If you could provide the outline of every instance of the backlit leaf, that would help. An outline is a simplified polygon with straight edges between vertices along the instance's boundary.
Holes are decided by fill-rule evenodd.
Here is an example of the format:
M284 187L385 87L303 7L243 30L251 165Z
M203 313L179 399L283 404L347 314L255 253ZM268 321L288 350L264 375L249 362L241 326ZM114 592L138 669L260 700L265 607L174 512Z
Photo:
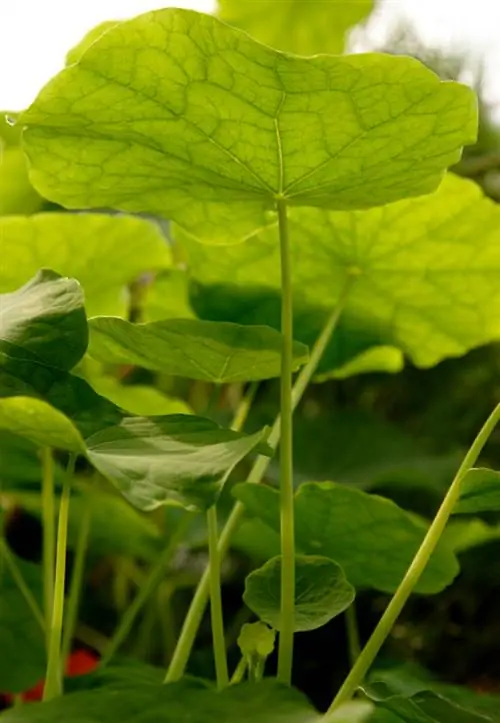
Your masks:
M295 562L296 576L294 630L298 632L319 628L348 608L355 598L354 588L348 582L341 567L335 562L325 557L298 555ZM281 557L275 557L246 577L244 598L246 605L264 621L277 630L280 630L281 568Z
M125 287L142 273L167 268L171 262L170 250L159 229L152 223L138 218L97 214L45 213L29 217L13 216L0 219L0 235L2 239L2 252L10 262L0 267L0 291L12 291L24 283L42 267L49 267L60 274L77 279L82 286L85 297L85 307L88 315L106 314L127 315L127 295Z
M244 30L261 42L276 48L302 55L313 55L319 53L341 53L344 49L346 31L366 18L373 8L373 0L279 0L219 0L218 16L223 20Z
M153 214L176 221L192 232L214 242L235 242L275 218L276 197L285 198L289 205L337 208L364 208L435 190L444 169L459 160L461 147L475 140L477 123L475 97L470 89L452 82L444 82L414 59L379 54L303 57L282 54L207 15L172 8L148 13L111 28L88 48L78 63L65 69L48 84L18 122L26 126L23 143L31 164L31 180L43 194L69 208L110 207Z
M86 33L80 42L68 51L66 58L66 65L71 65L79 61L86 50L100 37L112 27L116 25L118 21L109 20L107 21L103 21Z
M453 511L455 514L466 513L476 513L500 510L500 473L490 469L478 468L469 470L462 481L461 488L460 497Z
M29 181L27 164L26 159L19 145L20 133L18 129L14 129L7 124L5 117L8 113L0 111L0 217L8 214L27 213L34 213L42 206L43 201Z
M472 348L500 338L500 290L496 280L500 270L500 207L484 196L475 183L449 174L436 194L365 211L331 212L311 208L290 210L290 230L294 275L295 337L310 346L334 308L349 271L356 273L346 304L341 324L319 367L320 374L342 365L368 347L386 345L398 347L419 366L431 366L446 357L462 355ZM251 324L260 323L279 328L280 291L279 248L276 229L270 227L241 245L217 249L197 243L185 235L177 234L187 251L190 274L193 280L192 299L195 310L202 318Z
M196 318L191 306L189 298L188 279L186 269L173 268L157 276L147 290L142 309L144 322L158 321L169 318Z
M97 317L89 321L90 333L89 355L104 363L117 364L131 364L168 374L217 383L245 382L279 376L281 367L282 336L277 331L268 327L252 327L220 322L212 322L193 319L175 319L136 325L115 317ZM294 346L294 370L307 361L308 349L297 342Z
M86 440L88 458L101 473L112 481L129 501L140 509L148 510L169 502L189 507L207 508L214 504L223 486L227 474L253 449L267 455L270 451L264 441L267 435L266 429L252 435L245 435L220 427L209 419L187 415L172 415L158 418L125 418L119 426L109 427Z
M295 518L297 547L302 553L323 555L334 560L342 567L348 580L357 588L372 588L386 592L394 592L405 574L425 535L426 525L388 499L335 483L303 483L295 495ZM245 505L249 512L261 518L275 530L279 530L279 493L270 487L252 484L239 484L234 489L234 493ZM450 584L458 572L458 564L449 546L439 543L415 589L419 592L429 594L438 592Z

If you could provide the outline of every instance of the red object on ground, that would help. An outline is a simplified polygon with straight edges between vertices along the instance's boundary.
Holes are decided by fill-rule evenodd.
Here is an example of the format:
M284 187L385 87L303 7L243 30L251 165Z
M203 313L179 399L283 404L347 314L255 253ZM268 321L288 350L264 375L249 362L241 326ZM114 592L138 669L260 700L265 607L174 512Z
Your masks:
M79 649L71 653L66 663L65 675L69 677L73 677L90 673L99 665L99 659L97 655L89 651L83 649ZM23 701L38 701L42 700L43 692L45 682L43 679L32 688L21 695ZM2 694L8 703L12 703L14 698L13 694Z

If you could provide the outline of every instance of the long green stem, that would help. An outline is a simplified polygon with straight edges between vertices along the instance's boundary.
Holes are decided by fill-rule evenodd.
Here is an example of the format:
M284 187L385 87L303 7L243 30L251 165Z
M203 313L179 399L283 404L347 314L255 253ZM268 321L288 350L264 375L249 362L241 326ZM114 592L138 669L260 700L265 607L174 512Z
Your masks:
M124 613L110 643L101 660L101 666L108 664L128 636L138 615L148 600L154 593L165 576L165 572L179 544L183 539L192 520L192 514L186 514L179 523L168 544L162 552L152 568L148 577L133 600Z
M218 549L218 528L216 507L215 505L207 510L207 520L210 567L210 600L213 647L215 661L217 684L219 691L229 685L229 679L225 644L220 575L220 555Z
M76 458L76 455L71 455L69 461L63 484L60 502L57 536L55 578L53 601L53 610L49 635L50 635L46 678L43 696L45 702L62 695L62 678L64 662L61 658L61 646L64 610L64 603L66 568L67 534L69 513L70 493Z
M281 422L280 465L280 520L281 542L281 594L280 627L278 662L278 679L287 684L291 683L293 652L295 596L295 550L294 517L293 454L293 417L292 394L293 352L293 306L291 256L288 229L286 203L282 200L278 200L278 215L280 244L282 305L281 330L283 341L281 365L281 402L280 406Z
M43 448L41 452L42 458L42 511L43 533L43 570L44 592L44 607L46 623L45 627L47 639L47 654L49 645L49 639L53 606L54 577L55 573L55 505L54 482L54 463L51 449Z
M209 597L210 571L208 564L200 579L187 614L165 679L166 683L173 682L181 678L184 673ZM302 369L293 386L292 399L293 410L298 405L310 381L314 375L325 350L333 335L343 311L356 274L349 270L336 305L324 326L311 351L308 362ZM232 538L238 528L245 511L244 504L236 502L220 534L218 549L222 561L229 548ZM270 463L270 457L258 456L247 479L248 483L260 483L264 476ZM281 419L279 414L273 425L268 441L269 446L274 450L279 442L281 430Z
M86 495L83 501L84 507L79 529L69 594L66 606L66 612L64 624L62 647L62 661L66 661L69 655L76 625L83 582L85 563L91 524L91 512L90 501Z
M403 580L394 595L374 631L343 684L329 709L328 714L332 713L341 705L352 698L356 690L362 683L366 674L391 631L404 606L423 572L443 532L454 507L459 497L463 478L475 463L480 453L500 418L500 403L490 415L468 451L436 515Z
M40 625L42 630L45 632L45 620L41 609L37 601L26 582L7 544L4 540L0 539L0 547L2 554L11 576L24 598L34 617Z

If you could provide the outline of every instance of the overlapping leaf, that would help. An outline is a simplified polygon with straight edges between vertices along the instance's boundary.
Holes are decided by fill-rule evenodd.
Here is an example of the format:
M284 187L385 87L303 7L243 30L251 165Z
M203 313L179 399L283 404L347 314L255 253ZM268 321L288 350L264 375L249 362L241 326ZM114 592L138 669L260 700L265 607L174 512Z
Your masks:
M10 114L0 111L0 217L7 214L32 213L38 210L42 206L43 201L29 181L27 164L26 159L20 147L20 130L10 127L5 118Z
M318 555L297 555L295 563L296 576L295 591L294 630L298 632L316 629L322 626L345 610L353 602L355 595L354 589L347 580L341 567L334 561ZM281 604L281 557L276 557L248 575L245 582L245 592L243 598L246 605L264 621L277 630L280 630Z
M461 488L460 497L453 511L455 513L477 513L489 511L496 511L500 510L500 473L494 470L482 468L470 469L462 481Z
M294 205L311 205L332 208L364 208L435 190L444 169L458 160L462 145L473 142L476 134L476 105L472 91L456 83L443 83L420 63L409 58L375 55L297 57L286 55L267 47L210 16L173 8L145 14L111 28L87 49L77 64L65 69L44 88L33 105L21 117L20 122L27 127L24 138L34 184L49 198L69 207L110 207L151 213L177 221L192 232L215 242L235 242L273 219L277 196Z
M41 447L55 448L69 451L78 454L85 453L85 444L78 430L66 416L53 407L41 400L29 397L16 396L14 397L0 398L0 431L13 433Z
M373 8L373 0L279 0L219 0L218 16L223 20L244 30L261 42L279 49L303 55L313 55L319 53L341 53L344 49L346 32L367 17Z
M329 212L316 209L292 209L290 216L294 277L295 335L298 340L310 345L334 307L350 270L357 273L348 296L343 321L320 366L320 373L333 369L368 347L381 344L399 347L419 366L431 366L445 357L461 355L472 348L500 338L500 291L496 280L500 269L500 210L473 182L450 175L435 194L362 212ZM264 323L279 329L279 251L276 229L269 228L243 244L222 250L202 245L184 236L183 242L188 252L191 276L194 280L193 304L200 317L244 323Z
M323 555L336 561L343 569L348 580L357 588L372 588L386 592L394 592L405 574L425 535L426 525L388 499L330 482L318 483L305 483L299 487L295 499L296 542L299 550L305 553ZM279 492L269 487L247 483L236 486L234 492L251 514L258 516L275 530L279 530ZM439 543L415 589L419 592L429 594L438 592L451 583L458 571L457 559L447 545Z
M85 297L85 306L88 315L106 314L125 315L127 308L127 296L125 287L143 273L167 268L171 262L170 251L165 240L157 227L150 222L138 218L97 214L45 213L29 217L13 216L0 219L0 233L2 240L2 253L9 263L0 266L0 291L12 291L24 283L42 267L49 267L60 274L77 279L82 286Z
M103 363L120 364L131 364L170 374L222 384L226 383L259 380L279 376L281 367L282 336L275 330L264 326L247 326L221 322L212 322L193 319L174 319L146 324L134 324L115 317L98 317L90 320L90 337L89 354ZM308 351L304 344L295 343L293 350L293 366L294 370L307 361Z

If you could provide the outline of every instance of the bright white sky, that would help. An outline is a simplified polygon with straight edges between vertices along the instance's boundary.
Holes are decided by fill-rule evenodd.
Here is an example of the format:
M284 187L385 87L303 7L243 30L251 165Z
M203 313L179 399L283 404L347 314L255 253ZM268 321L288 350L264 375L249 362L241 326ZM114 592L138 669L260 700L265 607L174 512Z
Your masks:
M177 0L173 3L166 0L0 0L0 109L16 111L26 107L46 81L62 67L66 51L80 40L87 31L102 21L124 19L146 11L172 5L211 12L216 0ZM496 0L382 0L380 19L373 31L382 35L387 22L401 14L411 18L417 30L429 42L452 48L461 47L485 58L489 72L488 94L492 100L500 102L500 2Z

